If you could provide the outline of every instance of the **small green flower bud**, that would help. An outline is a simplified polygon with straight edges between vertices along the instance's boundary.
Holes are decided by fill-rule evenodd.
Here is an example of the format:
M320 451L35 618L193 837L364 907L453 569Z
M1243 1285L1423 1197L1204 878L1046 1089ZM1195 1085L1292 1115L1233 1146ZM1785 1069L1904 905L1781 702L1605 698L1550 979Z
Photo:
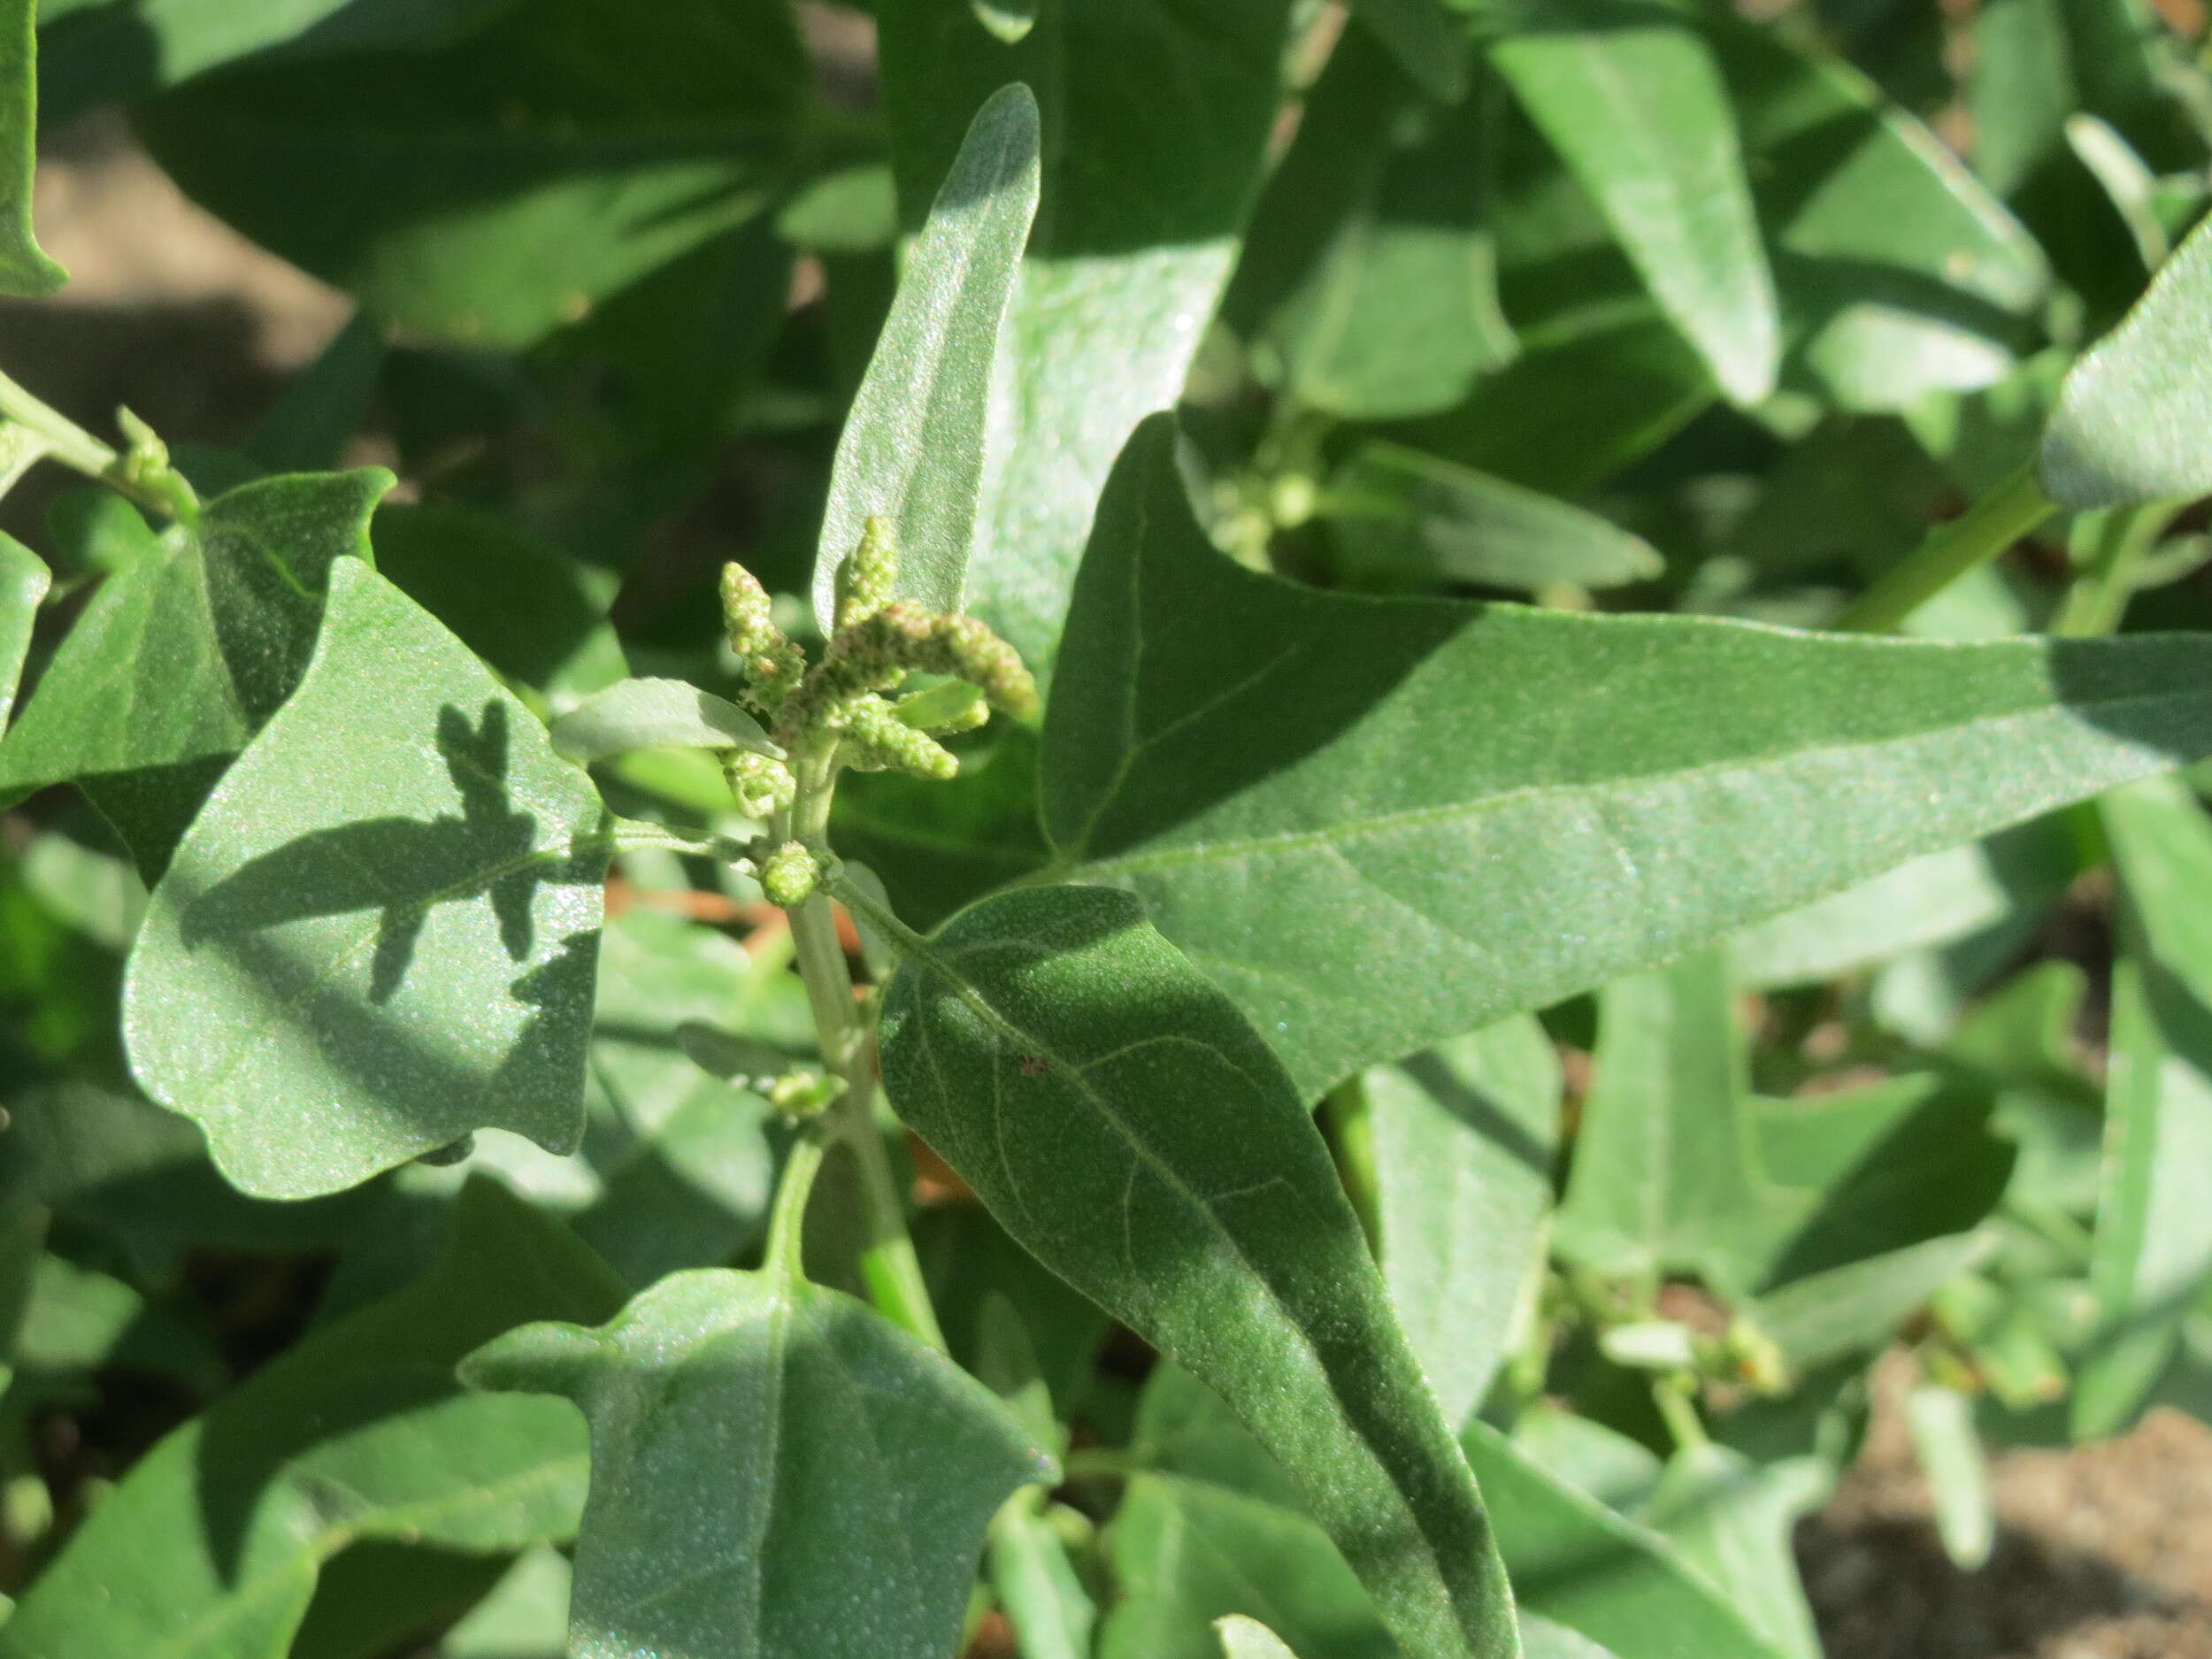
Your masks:
M976 730L988 720L988 704L979 688L962 680L949 680L901 698L892 708L899 721L917 730L937 735Z
M734 561L725 565L719 588L728 639L748 687L748 698L764 712L773 715L806 673L804 653L773 622L772 599L755 577Z
M844 1079L814 1070L797 1070L780 1075L769 1082L765 1094L770 1104L787 1118L801 1121L817 1116L842 1096L848 1087Z
M930 736L901 720L881 698L870 695L855 699L838 717L849 748L846 763L862 771L897 770L932 780L948 780L958 775L958 760Z
M878 612L892 600L899 568L899 556L895 528L887 517L870 514L856 551L838 568L835 623L841 632Z
M758 879L768 900L785 910L794 910L803 904L816 891L821 872L812 854L800 842L790 840L774 850L762 862Z
M791 803L795 793L795 780L787 766L773 757L752 751L732 749L723 753L724 772L740 810L751 818L764 818Z

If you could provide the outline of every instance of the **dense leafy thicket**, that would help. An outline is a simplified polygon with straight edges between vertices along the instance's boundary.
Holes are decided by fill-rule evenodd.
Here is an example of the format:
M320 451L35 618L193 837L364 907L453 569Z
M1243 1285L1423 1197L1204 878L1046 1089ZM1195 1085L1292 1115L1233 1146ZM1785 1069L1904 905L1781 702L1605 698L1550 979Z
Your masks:
M2212 837L2195 786L2212 751L2212 58L2139 0L1800 0L1750 20L1713 0L875 0L872 19L764 0L0 0L0 293L68 303L30 218L37 131L112 104L198 204L358 302L357 316L244 434L96 433L0 378L0 1587L4 1659L600 1659L1509 1657L1816 1659L1789 1536L1855 1452L1886 1353L1955 1560L1992 1548L1984 1444L2107 1436L2161 1402L2212 1414Z

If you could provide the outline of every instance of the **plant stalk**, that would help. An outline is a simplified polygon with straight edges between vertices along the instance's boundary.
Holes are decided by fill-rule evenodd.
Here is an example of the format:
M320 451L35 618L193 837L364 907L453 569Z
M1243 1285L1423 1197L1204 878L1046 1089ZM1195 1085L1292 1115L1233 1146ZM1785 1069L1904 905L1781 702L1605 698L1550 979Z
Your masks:
M1833 626L1838 631L1880 633L1894 631L1915 611L1960 578L1993 559L2055 512L2056 507L2041 490L2032 460L1970 506L1960 518L1933 529L1916 550L1889 572L1843 613Z
M197 504L182 476L164 470L154 481L135 474L131 458L84 430L5 375L0 373L0 418L29 432L47 457L118 491L142 505L171 518L191 518ZM171 488L157 487L165 480Z
M814 1018L826 1068L846 1083L845 1093L826 1113L826 1134L849 1145L858 1166L866 1236L860 1250L860 1271L872 1302L888 1318L941 1351L947 1348L906 1225L904 1206L872 1118L876 1064L872 1031L856 1006L853 984L827 895L818 890L789 914L796 959ZM815 849L824 847L835 773L833 737L794 757L798 787L785 826L790 837Z
M802 1125L780 1175L770 1219L764 1271L774 1277L793 1280L803 1276L803 1223L806 1208L826 1151L822 1123L818 1120Z
M2090 520L2092 548L2086 566L2070 587L2050 628L2055 635L2090 638L2116 631L2134 593L2136 576L2148 553L2177 511L2173 503L2154 503L2136 507L2108 510Z

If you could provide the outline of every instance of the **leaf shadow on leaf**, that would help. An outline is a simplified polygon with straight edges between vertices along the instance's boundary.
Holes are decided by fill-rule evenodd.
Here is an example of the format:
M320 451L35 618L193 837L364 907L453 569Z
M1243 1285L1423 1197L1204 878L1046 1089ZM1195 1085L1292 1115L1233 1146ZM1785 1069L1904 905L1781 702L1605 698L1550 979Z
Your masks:
M1814 329L1842 312L1867 307L1943 323L1953 329L2008 350L2021 348L2031 335L2032 326L2018 315L1928 273L1875 261L1773 249L1769 251L1777 285L1795 323Z
M1433 1052L1425 1052L1399 1063L1399 1069L1411 1078L1440 1106L1471 1130L1548 1183L1554 1178L1555 1152L1499 1108L1489 1093L1471 1087Z
M504 949L517 962L527 958L534 944L531 910L535 885L558 877L535 849L535 815L511 809L505 787L508 754L507 711L503 703L487 700L479 728L452 704L440 710L436 743L461 799L462 813L424 820L395 817L365 819L307 834L250 861L194 898L182 914L181 938L188 950L306 918L380 910L369 998L381 1005L400 988L431 908L488 892ZM534 972L510 987L525 1002L537 1000L523 989L539 977Z

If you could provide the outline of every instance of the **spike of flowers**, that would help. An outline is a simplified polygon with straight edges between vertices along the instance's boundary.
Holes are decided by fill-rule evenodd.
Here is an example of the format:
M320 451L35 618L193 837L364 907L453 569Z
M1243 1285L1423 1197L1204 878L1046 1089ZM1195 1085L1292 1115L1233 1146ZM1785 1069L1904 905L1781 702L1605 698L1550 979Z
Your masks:
M958 775L958 760L929 735L901 720L889 704L872 694L855 698L839 716L846 741L845 763L863 771L895 770L932 780L948 780Z
M806 657L773 621L772 600L757 579L741 565L733 562L725 565L719 588L728 639L748 685L748 700L772 717L807 673Z
M841 632L879 612L893 599L900 561L895 530L890 520L882 515L869 515L855 553L838 569L835 625Z
M762 863L758 878L764 895L772 902L786 910L795 910L803 904L817 891L821 870L812 853L798 841L788 841L774 849Z

